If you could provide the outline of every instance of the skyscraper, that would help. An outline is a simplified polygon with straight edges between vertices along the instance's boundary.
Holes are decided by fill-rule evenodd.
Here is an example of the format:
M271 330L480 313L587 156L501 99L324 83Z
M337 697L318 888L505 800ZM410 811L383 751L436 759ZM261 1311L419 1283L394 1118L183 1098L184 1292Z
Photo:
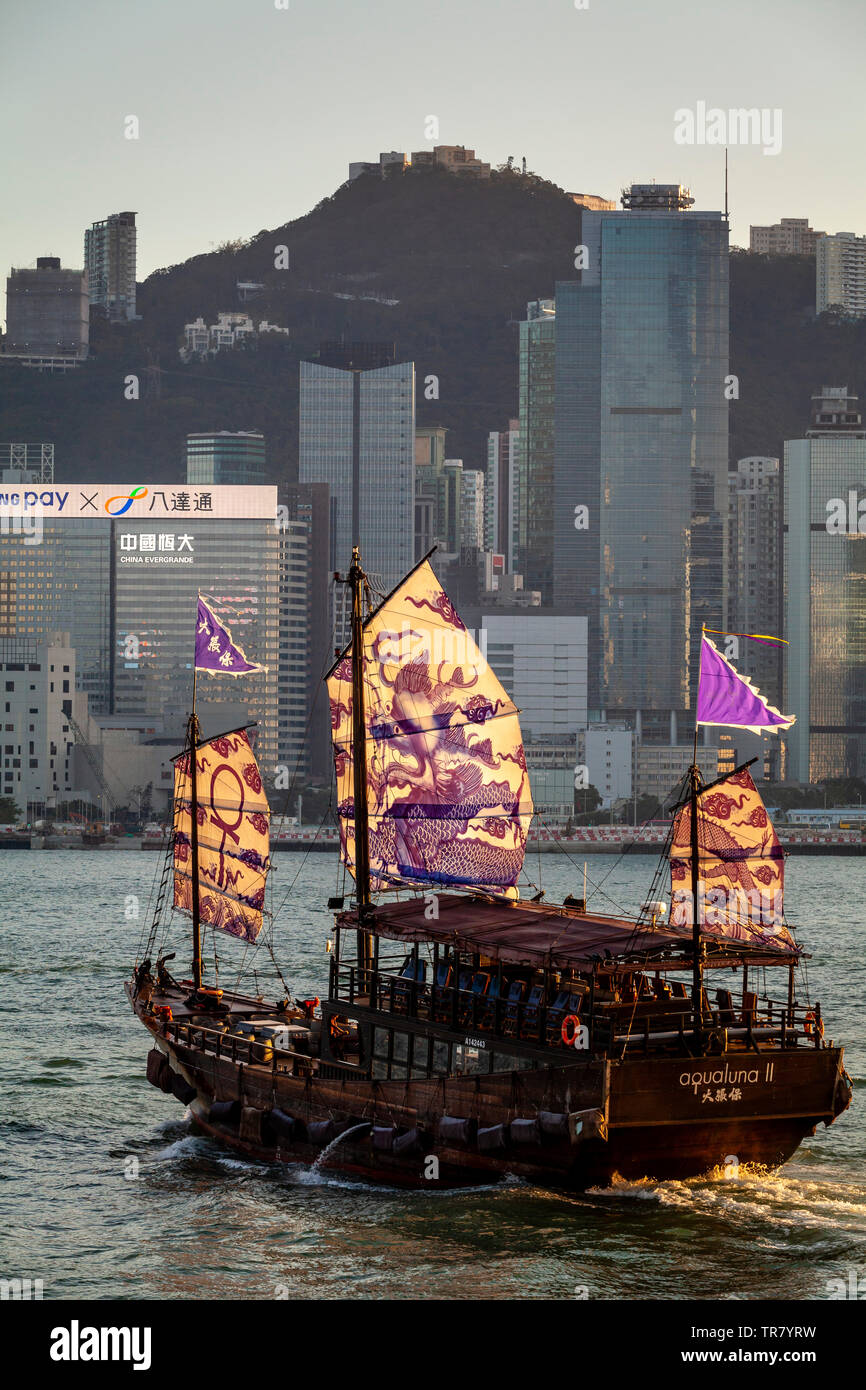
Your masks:
M261 485L267 483L265 436L255 431L228 432L219 431L212 433L188 434L186 448L186 480L188 484L205 486L218 484L239 485Z
M268 774L276 766L280 540L276 524L276 487L228 487L205 489L89 484L31 488L12 485L0 490L0 635L42 642L61 625L76 653L76 685L90 697L91 712L127 716L165 716L181 730L190 704L197 591L207 594L251 659L267 667L267 671L235 679L222 675L202 677L198 691L199 713L207 729L216 732L208 712L217 705L231 708L230 718L259 721L259 746Z
M88 282L90 304L102 307L111 321L124 321L136 318L136 277L137 235L135 221L136 213L127 211L115 214L95 223L85 231L84 256Z
M462 468L461 485L461 547L482 551L485 547L484 541L485 525L485 475L482 471Z
M579 282L561 282L556 287L554 533L554 592L557 605L589 617L590 707L616 717L667 711L673 720L693 707L700 625L722 627L727 503L728 229L722 213L690 211L693 200L681 186L634 185L623 194L623 211L582 213L582 243L588 257Z
M415 537L415 560L424 557L446 534L448 525L446 507L449 500L445 492L443 480L445 461L445 437L447 432L445 426L415 426L415 472L414 495Z
M510 419L506 430L488 432L487 468L484 491L485 507L485 550L504 555L507 573L516 572L519 547L520 506L520 462L519 447L520 431L518 419Z
M519 372L519 424L516 444L517 476L515 484L518 501L516 554L512 566L524 573L526 588L540 590L544 604L553 602L554 452L555 359L556 343L555 301L543 299L527 304L527 318L520 325Z
M39 257L35 269L12 269L7 280L7 327L4 355L41 370L62 371L76 366L87 357L89 338L89 306L86 274L82 271L62 268L59 257Z
M855 398L845 387L823 387L813 399L813 422L804 439L784 443L784 548L786 667L785 711L796 715L797 721L785 736L788 757L785 775L796 781L816 781L826 777L866 776L866 434Z
M782 635L781 538L781 500L779 459L770 457L754 456L738 460L736 470L729 473L728 580L728 624L733 633ZM782 699L782 646L778 644L745 641L740 643L736 661L738 670L749 677L772 704L779 706Z
M281 533L286 521L303 524L306 535L306 613L304 623L307 636L306 746L308 771L315 780L328 781L333 773L330 715L324 676L333 661L335 639L331 576L334 567L331 555L329 487L324 483L288 485L279 495L285 511L279 515ZM296 640L281 627L281 680L284 661L295 669L298 656ZM287 675L297 675L294 669Z
M309 667L309 601L311 528L305 521L291 519L279 526L280 546L279 594L280 598L279 635L278 724L278 758L288 771L287 788L293 779L310 771L310 746L307 738Z
M389 588L414 564L415 375L413 362L368 366L385 354L372 351L377 345L359 344L347 349L328 348L317 362L300 363L299 480L303 483L327 483L330 488L333 569L347 569L353 544L359 543L363 565L374 580Z

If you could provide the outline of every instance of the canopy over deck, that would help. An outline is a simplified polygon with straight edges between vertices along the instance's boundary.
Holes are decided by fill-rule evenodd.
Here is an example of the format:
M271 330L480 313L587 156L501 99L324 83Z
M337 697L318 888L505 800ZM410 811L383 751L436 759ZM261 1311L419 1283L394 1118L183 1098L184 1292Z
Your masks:
M460 894L436 894L437 917L426 917L430 901L418 896L375 905L363 928L385 938L408 943L429 942L451 946L507 963L534 967L587 969L596 963L616 965L616 969L691 968L692 930L668 926L654 927L631 919L587 913L574 908L484 899ZM751 964L781 965L797 958L796 952L760 950L751 944L706 938L707 965L734 965L743 960ZM355 929L359 925L355 911L341 913L338 920L341 929Z

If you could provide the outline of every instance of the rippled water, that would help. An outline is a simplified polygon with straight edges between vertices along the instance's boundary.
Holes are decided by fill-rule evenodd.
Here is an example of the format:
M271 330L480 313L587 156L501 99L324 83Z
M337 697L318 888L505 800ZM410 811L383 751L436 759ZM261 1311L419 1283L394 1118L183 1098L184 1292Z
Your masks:
M820 1127L781 1172L621 1185L580 1195L558 1195L514 1181L457 1193L399 1192L344 1179L334 1172L243 1161L192 1131L178 1103L147 1084L143 1069L149 1040L128 1009L121 987L137 945L160 856L136 852L0 853L3 925L0 961L0 1061L5 1095L0 1126L1 1275L43 1279L46 1298L233 1298L313 1297L426 1298L600 1298L828 1298L828 1281L858 1273L866 1289L866 1126L859 1100L829 1131ZM845 1041L848 1071L862 1087L866 864L858 858L792 859L788 863L788 914L812 952L809 980L825 1011L828 1035ZM327 973L324 946L333 922L324 901L336 889L337 869L330 855L279 854L275 884L277 956L298 993L324 992ZM655 861L645 855L614 863L601 855L589 860L589 875L622 909L634 909L645 898ZM581 889L582 868L547 857L530 865L552 899ZM242 949L228 940L220 947L224 985ZM177 927L178 963L190 954Z

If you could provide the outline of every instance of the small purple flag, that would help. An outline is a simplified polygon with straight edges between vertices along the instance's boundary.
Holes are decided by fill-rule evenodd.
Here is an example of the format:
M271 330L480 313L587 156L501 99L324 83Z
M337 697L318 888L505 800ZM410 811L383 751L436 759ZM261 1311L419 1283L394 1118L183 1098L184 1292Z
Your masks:
M267 669L258 664L249 662L241 648L233 642L228 627L219 621L199 594L195 649L195 669L236 676Z
M745 676L741 676L709 639L702 635L696 723L740 727L759 733L768 730L789 729L795 721L795 716L786 716L770 705Z

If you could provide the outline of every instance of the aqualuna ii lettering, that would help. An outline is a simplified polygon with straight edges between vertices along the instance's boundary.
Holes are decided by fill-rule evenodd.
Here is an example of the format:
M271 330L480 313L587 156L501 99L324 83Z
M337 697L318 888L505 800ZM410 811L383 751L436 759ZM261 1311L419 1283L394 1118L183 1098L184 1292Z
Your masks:
M148 1327L81 1327L78 1320L72 1320L68 1327L55 1327L51 1333L50 1357L55 1361L117 1361L132 1362L134 1370L148 1370L151 1365L151 1348L152 1330Z

